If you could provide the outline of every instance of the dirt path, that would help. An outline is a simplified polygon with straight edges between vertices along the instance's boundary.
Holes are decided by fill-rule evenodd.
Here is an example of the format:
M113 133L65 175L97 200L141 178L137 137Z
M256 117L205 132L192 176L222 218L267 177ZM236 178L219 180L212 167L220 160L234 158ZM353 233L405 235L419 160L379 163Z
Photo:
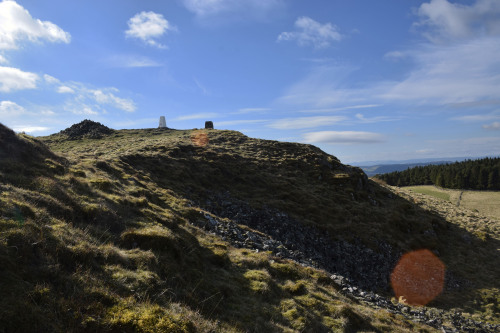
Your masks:
M462 199L463 191L461 191L459 195L459 197L457 203L457 207L461 206L460 205L460 203Z

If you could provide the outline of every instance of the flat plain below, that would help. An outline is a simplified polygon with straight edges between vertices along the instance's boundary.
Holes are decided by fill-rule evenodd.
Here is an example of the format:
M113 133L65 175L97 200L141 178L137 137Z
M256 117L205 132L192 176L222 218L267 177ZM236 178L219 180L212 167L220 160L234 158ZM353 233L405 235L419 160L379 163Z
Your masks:
M404 187L402 188L410 191L427 195L450 202L460 207L479 212L483 215L500 220L500 192L496 191L482 191L460 190L446 189L431 185L425 185L421 186L414 186Z

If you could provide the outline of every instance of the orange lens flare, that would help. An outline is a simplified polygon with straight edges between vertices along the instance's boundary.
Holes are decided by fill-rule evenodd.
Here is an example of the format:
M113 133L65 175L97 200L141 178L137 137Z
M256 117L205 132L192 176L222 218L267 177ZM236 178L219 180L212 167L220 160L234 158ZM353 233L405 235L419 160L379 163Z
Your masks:
M205 131L196 131L191 135L191 139L194 145L201 147L205 147L209 142L209 139Z
M402 256L391 275L391 284L397 299L404 299L409 305L425 305L438 296L443 290L445 275L445 265L430 251L426 249L422 249L408 253Z

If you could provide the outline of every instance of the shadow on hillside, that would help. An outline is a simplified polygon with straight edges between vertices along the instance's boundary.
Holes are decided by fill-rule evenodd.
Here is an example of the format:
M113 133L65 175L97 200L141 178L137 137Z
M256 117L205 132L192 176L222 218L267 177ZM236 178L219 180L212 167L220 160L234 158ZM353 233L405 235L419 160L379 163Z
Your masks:
M295 165L290 168L256 164L255 160L216 154L197 147L184 146L171 159L168 154L149 157L137 155L123 156L122 161L125 172L140 172L147 175L158 186L172 189L222 218L227 218L265 233L285 244L295 243L295 250L299 250L328 272L347 276L365 288L390 295L390 274L401 255L407 252L425 248L437 254L447 267L444 291L431 305L446 309L456 307L458 303L472 311L480 289L492 290L500 287L495 277L499 276L500 259L498 255L499 241L491 238L478 236L434 213L426 211L413 202L396 196L372 181L368 191L353 189L349 183L325 184L311 171L303 172ZM268 207L252 207L247 203L256 202L256 196L260 196L257 202L268 202ZM277 218L270 213L285 213L286 218ZM353 247L339 243L339 237L348 241ZM326 212L319 212L312 207L320 207ZM238 196L223 197L230 192ZM335 238L326 237L325 231ZM319 243L323 249L317 249Z

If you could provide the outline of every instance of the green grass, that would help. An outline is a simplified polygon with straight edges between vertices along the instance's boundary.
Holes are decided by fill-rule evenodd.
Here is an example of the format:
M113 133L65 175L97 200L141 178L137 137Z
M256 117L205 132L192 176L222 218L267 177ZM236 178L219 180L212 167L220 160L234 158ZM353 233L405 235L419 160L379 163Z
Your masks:
M325 272L273 257L268 253L236 248L188 223L205 211L195 203L205 201L207 191L226 192L257 208L267 205L286 212L304 223L316 226L340 239L357 239L373 246L381 239L403 250L426 247L438 250L454 272L474 279L475 287L468 290L446 294L435 304L446 310L461 304L481 319L498 322L497 299L491 298L498 284L494 279L496 255L491 231L485 230L484 240L472 236L472 244L463 244L463 229L453 227L404 198L390 198L387 190L373 183L370 190L359 189L358 184L363 175L358 169L345 168L333 157L312 146L252 139L233 131L117 130L103 139L67 140L61 135L35 139L27 136L13 136L0 127L0 170L1 174L0 215L0 283L0 327L8 331L90 331L116 332L141 331L212 332L387 331L401 332L434 330L383 310L374 309L343 296ZM462 272L463 260L477 266L468 267L473 273ZM30 153L10 154L21 149Z
M427 195L429 195L436 198L447 201L450 201L450 194L444 191L440 191L440 190L432 186L414 186L410 187L406 187L406 188L415 192Z

